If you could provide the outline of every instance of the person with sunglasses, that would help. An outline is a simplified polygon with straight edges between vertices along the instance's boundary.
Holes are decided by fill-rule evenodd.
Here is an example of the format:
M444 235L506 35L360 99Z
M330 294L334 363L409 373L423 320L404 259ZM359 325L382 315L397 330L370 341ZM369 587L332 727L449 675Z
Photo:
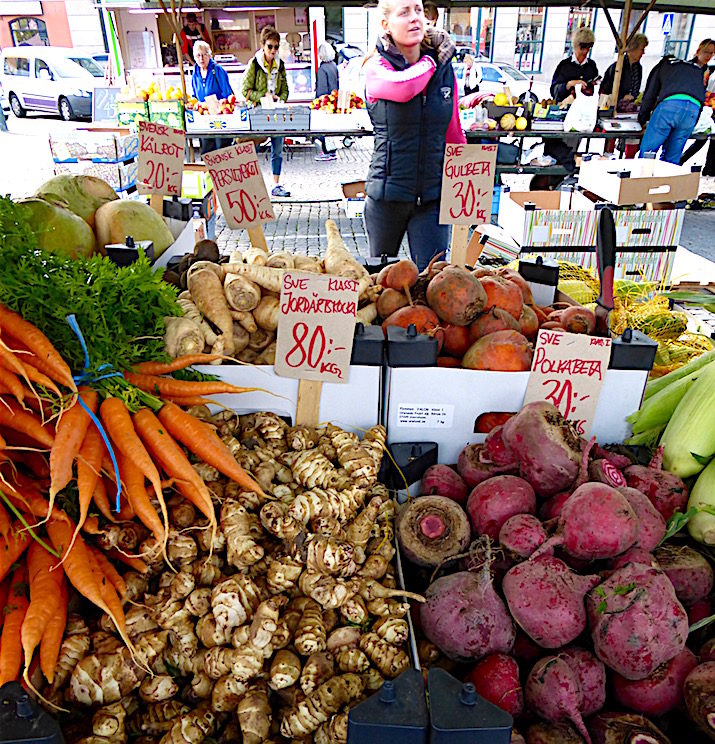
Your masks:
M261 33L261 47L249 63L243 78L242 92L246 99L254 105L259 105L262 98L267 95L271 96L274 101L286 101L289 94L285 65L278 55L280 36L276 29L272 27L265 27ZM271 137L271 162L274 185L271 194L275 197L289 197L291 193L280 184L284 137Z
M575 94L575 90L578 86L583 90L588 88L598 76L598 69L596 64L589 56L595 41L594 34L590 28L578 27L572 36L573 54L558 64L554 72L551 85L551 94L556 103L560 103L570 96ZM564 137L563 141L551 139L545 141L544 153L554 159L572 173L575 169L575 152L578 146L578 138Z

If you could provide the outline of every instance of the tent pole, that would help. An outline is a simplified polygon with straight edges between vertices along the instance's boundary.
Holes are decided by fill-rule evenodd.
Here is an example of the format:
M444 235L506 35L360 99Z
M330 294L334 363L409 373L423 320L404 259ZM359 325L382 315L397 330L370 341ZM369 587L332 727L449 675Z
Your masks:
M600 4L604 12L609 26L616 42L618 48L620 48L620 36L618 31L616 28L611 16L609 9L606 5L605 0L600 0Z
M609 104L615 108L617 106L620 84L622 77L627 39L629 33L628 29L632 12L632 0L625 0L624 8L621 20L621 29L618 41L618 55L614 77L613 86L609 101Z

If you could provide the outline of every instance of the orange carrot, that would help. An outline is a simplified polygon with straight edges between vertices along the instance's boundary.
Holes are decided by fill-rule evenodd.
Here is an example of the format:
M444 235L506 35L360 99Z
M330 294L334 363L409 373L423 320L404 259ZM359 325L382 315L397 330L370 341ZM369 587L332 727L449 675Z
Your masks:
M199 396L185 396L181 397L167 396L162 396L162 400L171 402L181 407L190 407L204 405L221 405L220 402L212 399Z
M67 583L63 574L60 586L59 603L57 609L48 623L42 636L40 646L40 667L45 677L50 684L53 682L55 670L59 656L67 619L68 597Z
M24 398L24 387L15 373L3 366L0 366L0 384L20 402L22 402Z
M22 365L14 352L14 350L8 347L6 343L0 340L0 366L13 371L18 375L23 376L24 369Z
M12 526L9 535L9 539L0 546L0 582L9 573L13 565L20 557L33 541L28 532L25 531L21 522L15 521Z
M103 551L107 557L124 564L141 574L145 574L149 572L149 566L141 559L124 553L115 548L111 548L108 550Z
M152 532L158 543L165 543L168 532L168 523L163 523L149 498L145 485L144 475L130 458L120 454L119 459L120 472L125 494L139 520Z
M201 459L218 470L246 490L254 492L262 496L265 495L257 482L238 464L228 448L216 433L212 427L190 414L185 412L172 403L166 403L158 413L158 418L172 437L180 442Z
M77 456L77 482L79 510L77 529L81 529L85 523L94 492L99 479L103 456L106 451L102 437L96 427L92 425L86 431Z
M76 387L69 367L46 336L32 324L26 321L18 314L0 304L0 327L12 337L22 339L23 344L35 354L39 359L43 361L53 369L52 378L76 392Z
M43 454L33 451L16 450L12 452L13 459L17 465L24 465L27 470L33 474L37 481L44 481L49 475L49 466L46 458Z
M114 566L106 557L102 551L94 547L87 545L102 572L114 587L119 595L123 597L126 593L127 587L125 582Z
M152 485L156 496L161 508L164 523L168 525L168 514L162 492L159 473L152 459L134 428L132 419L123 401L117 398L106 398L100 406L100 414L110 436L112 440L122 454L131 459Z
M21 630L21 639L24 655L25 676L33 655L51 618L59 606L61 586L63 574L62 569L57 566L57 559L40 546L38 542L33 541L29 548L27 558L28 580L30 592L30 603L26 611Z
M108 613L113 619L118 631L122 637L126 637L126 627L124 611L120 600L114 585L104 573L97 559L96 553L88 550L87 554L90 562L90 566L100 590L102 598L106 605L109 609Z
M141 389L155 394L166 395L172 397L199 396L198 395L242 393L260 390L260 388L249 388L239 387L219 381L209 381L205 382L178 380L168 377L140 374L125 372L124 376L130 383Z
M22 359L18 359L22 365L25 379L31 383L35 383L44 387L52 391L59 397L61 396L61 392L53 380L39 370L28 363L24 363Z
M230 359L219 354L193 354L191 355L184 355L176 358L171 362L166 363L149 361L140 363L134 366L133 371L140 374L157 375L168 374L175 371L182 370L190 366L198 364L207 364L218 359L225 358Z
M17 680L22 664L21 627L29 603L26 596L26 572L24 562L12 575L11 586L7 603L3 609L4 619L2 634L0 638L0 686L7 682Z
M95 505L104 518L111 522L115 523L118 522L118 516L114 513L108 499L106 485L103 479L101 478L96 482L94 491L92 497Z
M91 421L90 415L80 403L80 398L91 412L96 413L98 397L96 392L83 386L79 391L78 399L71 408L65 411L57 427L54 444L50 453L50 471L51 483L49 493L50 506L53 505L56 494L66 486L72 478L72 464L81 447Z
M0 581L0 607L4 608L7 602L10 590L11 578L7 577L4 581ZM0 613L0 630L4 621L4 616L1 610Z
M84 524L83 523L82 530L88 534L93 535L97 534L100 530L98 518L93 515L86 517Z
M51 432L51 427L44 425L33 415L25 411L16 403L12 401L6 401L7 406L0 406L0 424L8 428L16 430L28 435L48 449L52 447L55 438Z
M5 508L0 504L0 533L4 539L7 545L9 538L9 534L11 527L11 521ZM0 607L2 607L2 603L0 603Z

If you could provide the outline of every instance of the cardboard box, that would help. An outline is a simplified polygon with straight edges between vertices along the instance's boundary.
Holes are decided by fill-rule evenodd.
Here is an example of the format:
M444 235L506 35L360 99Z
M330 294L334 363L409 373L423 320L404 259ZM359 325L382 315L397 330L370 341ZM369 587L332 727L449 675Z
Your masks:
M182 177L182 198L203 199L214 188L209 174L205 164L201 163L193 163L191 164L185 164Z
M628 205L645 203L674 202L697 198L700 178L700 170L648 158L640 159L610 160L584 160L579 171L579 185L609 203L617 205Z
M386 379L386 404L385 423L388 434L388 445L399 442L422 441L436 442L439 447L439 462L450 464L456 463L459 453L467 444L484 442L485 435L474 433L476 420L484 412L516 412L522 408L530 372L498 372L430 367L425 368L388 368ZM648 370L609 370L605 374L591 434L601 443L621 443L631 433L626 417L639 408L648 375Z
M186 221L178 220L164 217L165 221L176 241L170 246L154 261L153 265L157 267L165 267L173 256L183 256L184 254L192 252L195 244L194 237L194 224L193 219Z
M499 202L498 225L503 229L523 248L550 248L576 246L594 246L596 239L597 213L592 202L579 192L555 191L538 191L516 192L504 189Z
M353 109L346 113L331 113L325 110L319 109L312 109L310 116L310 128L317 131L333 131L337 132L353 130L361 130L372 131L372 124L367 109Z
M140 121L149 121L149 108L147 102L138 101L134 102L126 101L117 101L117 119L119 125L124 126L136 125Z
M332 423L363 436L364 430L381 422L382 416L382 367L351 366L347 384L323 383L319 413L319 421ZM299 380L277 376L271 366L222 365L198 365L194 369L206 374L217 375L223 381L240 386L264 388L274 395L258 391L237 395L211 396L218 402L240 413L248 413L254 411L270 411L288 419L293 425L295 421Z
M250 125L247 108L236 108L233 114L229 115L224 115L200 114L194 110L186 109L185 112L186 132L190 133L214 133L217 135L234 131L246 131L250 129Z
M96 162L118 162L137 157L138 153L138 134L127 134L123 135L115 132L90 132L77 130L71 133L57 135L50 134L50 149L55 162L75 162L79 160L90 160Z
M150 121L160 123L178 129L185 129L184 112L184 102L180 100L158 101L153 101L148 101Z
M133 159L126 162L112 163L84 160L73 162L55 163L55 174L84 175L98 177L105 181L117 192L125 191L135 186L137 173L137 161Z
M365 181L356 181L342 184L343 197L343 207L348 218L362 218L364 209L365 199Z
M311 126L311 110L309 106L300 105L278 106L274 108L255 107L249 110L250 130L255 131L309 131Z

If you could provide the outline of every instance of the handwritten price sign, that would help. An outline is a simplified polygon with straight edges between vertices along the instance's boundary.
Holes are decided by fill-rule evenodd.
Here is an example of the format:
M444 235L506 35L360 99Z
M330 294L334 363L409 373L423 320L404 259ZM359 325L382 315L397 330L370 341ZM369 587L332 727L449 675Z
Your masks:
M552 330L540 330L538 337L524 403L545 400L553 404L565 418L573 422L581 435L588 436L592 427L601 387L609 364L612 340Z
M139 193L177 196L181 195L185 139L185 132L159 123L142 121L138 123L139 143L137 186Z
M275 367L276 374L287 377L335 383L346 383L348 377L358 300L358 284L355 280L338 277L291 271L284 274L280 299L280 314L277 331L277 341Z
M495 176L497 145L457 144L446 144L442 184L439 221L442 224L474 225L490 222L492 196Z
M203 159L207 166L218 195L224 216L231 229L250 228L275 219L272 207L258 163L254 144L250 142L235 145L203 155Z

